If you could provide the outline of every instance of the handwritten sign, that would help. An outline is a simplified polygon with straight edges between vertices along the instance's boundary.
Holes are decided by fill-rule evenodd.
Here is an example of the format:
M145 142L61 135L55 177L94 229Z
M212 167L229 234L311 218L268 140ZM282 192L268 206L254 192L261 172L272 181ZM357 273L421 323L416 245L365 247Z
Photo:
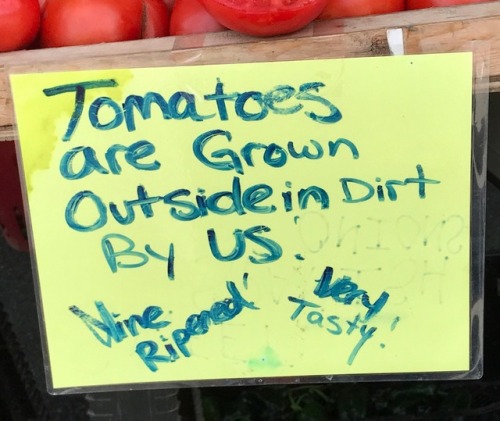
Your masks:
M50 371L50 387L56 391L72 388L229 379L253 379L386 373L452 372L469 370L470 346L469 254L472 64L471 53L454 54L49 73L10 76L19 133L19 141Z

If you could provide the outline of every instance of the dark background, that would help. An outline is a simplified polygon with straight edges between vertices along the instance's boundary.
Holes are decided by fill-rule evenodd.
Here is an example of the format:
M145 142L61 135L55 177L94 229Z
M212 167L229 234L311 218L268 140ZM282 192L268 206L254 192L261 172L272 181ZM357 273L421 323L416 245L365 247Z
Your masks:
M105 393L85 395L51 396L46 391L44 370L30 258L28 253L15 250L0 236L0 420L84 420L88 419L111 420L175 420L181 416L185 420L255 420L390 419L461 419L500 420L500 149L500 94L490 94L487 200L486 204L484 334L484 377L480 380L443 382L407 382L351 383L343 384L235 387Z

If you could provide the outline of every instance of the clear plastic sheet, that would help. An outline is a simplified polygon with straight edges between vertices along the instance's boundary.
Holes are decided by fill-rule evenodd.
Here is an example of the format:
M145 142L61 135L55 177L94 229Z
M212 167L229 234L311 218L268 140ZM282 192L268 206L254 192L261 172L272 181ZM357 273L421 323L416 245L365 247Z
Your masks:
M470 201L470 220L466 225L470 226L469 275L469 294L470 304L469 321L470 337L469 363L467 369L446 371L440 370L427 371L419 369L396 372L389 372L383 369L377 370L377 362L373 361L361 372L349 369L342 372L325 370L323 365L322 372L318 374L312 361L309 372L306 365L302 366L302 371L299 376L294 370L278 370L279 375L274 375L272 370L266 371L266 376L251 375L252 369L244 376L230 376L231 368L220 371L207 369L199 379L191 370L187 376L179 376L169 381L168 375L156 376L161 379L156 381L154 376L150 376L150 372L141 380L140 375L137 381L128 381L106 382L99 379L94 385L88 382L84 384L78 383L61 385L54 382L54 370L53 365L57 365L59 361L51 360L49 348L50 343L71 340L62 336L56 336L48 338L45 320L49 311L47 306L52 306L57 301L55 297L48 298L42 294L42 283L49 281L40 277L39 267L47 253L48 245L41 240L35 238L33 220L30 214L33 204L28 201L31 187L29 178L25 175L30 171L26 167L26 162L22 158L22 149L23 133L20 134L21 140L17 139L18 154L21 171L21 179L24 183L25 209L29 210L27 216L30 235L35 284L37 291L40 323L44 345L48 390L52 393L59 394L81 393L91 391L132 390L159 388L172 388L210 385L223 386L260 384L289 383L331 382L403 380L437 380L476 379L482 376L483 317L484 236L485 208L487 126L488 122L488 71L488 42L478 42L461 46L460 51L472 51L474 64L472 101L471 142L472 158L470 164L470 191L457 191L456 193ZM293 39L283 39L261 43L248 39L242 39L241 44L224 46L224 34L221 34L214 45L210 45L203 36L172 39L174 43L164 57L151 51L142 53L137 51L133 54L134 60L125 54L122 62L119 59L111 63L99 58L93 61L88 58L68 57L67 63L61 62L50 63L43 67L42 72L52 72L76 70L81 70L83 62L88 63L84 67L92 69L107 69L122 68L121 63L131 63L127 68L144 68L190 66L199 66L219 64L244 63L273 63L277 62L319 60L337 56L334 51L328 51L328 48L297 52L294 48L299 47L301 38ZM290 307L289 315L292 320L295 313L299 314L304 309L311 310L306 323L300 327L299 331L310 329L309 325L316 327L324 323L330 322L329 328L330 338L324 338L318 347L324 351L318 353L318 360L331 358L336 359L335 344L331 338L335 338L333 330L338 325L336 317L328 319L333 314L326 314L320 315L320 311L315 311L315 307L306 303L304 296L291 296L280 298L281 302L295 303L295 307ZM75 319L77 323L65 326L64 333L73 332L74 324L82 328L81 336L94 336L93 340L98 348L105 339L104 330L99 331L99 324L90 322L88 316L95 317L100 307L91 308L87 299L84 305L77 305L76 301L81 297L75 295L74 300L63 304L66 308L68 318ZM350 296L349 305L353 303L365 311L374 313L375 298L380 297L379 304L383 307L386 297L383 291L374 292L370 300L368 292L371 286L356 284L356 269L350 281L344 282L342 292L336 296L338 302L346 303L349 289L359 291L357 295ZM258 304L244 298L236 304L237 298L245 295L248 286L247 282L253 282L250 270L246 270L247 264L238 271L246 273L241 280L218 291L214 296L220 296L219 305L230 303L228 308L234 309L238 305L246 307L242 310L254 311ZM160 320L167 320L158 314L158 307L153 310L133 313L139 317L142 323L149 324L149 328L157 328L156 338L161 333L162 340L165 339L161 330L167 327L171 323L180 329L182 320L168 319L168 323L161 324ZM269 367L280 364L279 349L277 354L270 348L251 359L246 353L244 357L248 366L256 367L264 361ZM347 324L343 331L347 332L353 325L352 330L359 329L361 340L355 344L359 351L372 337L369 333L368 317L365 315L363 326L355 326L354 319L345 320ZM379 50L374 50L377 56L384 56L391 51L400 53L404 45L404 33L401 39L403 45L397 45L395 49L391 42L383 43ZM440 45L429 42L421 46L420 54L438 54L450 51L443 51ZM249 341L259 341L258 335L267 335L267 326L253 326L248 337ZM320 270L316 267L315 275L309 275L307 279L321 285L321 279L328 277L328 272ZM415 355L424 360L434 358L432 349L421 348ZM71 364L76 371L80 367L86 370L85 365L81 366L78 360L78 354L69 353L68 359L75 361ZM183 352L176 341L177 348L166 348L170 359L174 353L179 354L173 360L183 360L178 356ZM8 68L11 75L26 73L26 67L13 65ZM201 317L208 301L204 300L205 307L197 302L192 311L194 315ZM209 332L214 331L224 323L213 319L208 325ZM137 354L137 348L130 347L129 351L131 361L136 364L138 359ZM149 359L154 362L148 368L155 367L160 370L166 370L161 360ZM206 353L203 357L205 366L209 367L213 364L220 364L219 358L213 363ZM136 278L142 282L142 287L146 292L148 279L144 280L144 274L137 273ZM391 329L396 331L397 323L403 323L396 314L393 314ZM294 346L296 331L290 327L289 337L290 347ZM226 362L229 367L233 364L238 364L235 360L237 353L230 354ZM232 350L244 349L248 344L241 342L237 346L231 345ZM197 358L195 350L191 355L184 354L184 360L193 360ZM125 371L129 368L125 366L119 367L113 366L113 372ZM369 57L371 55L364 52L354 52L353 56ZM296 255L295 260L296 266L300 268L302 256ZM82 342L86 344L81 349L81 354L88 353L88 342ZM80 249L75 245L76 249L81 256L86 256L86 249ZM129 328L129 338L139 342ZM314 30L312 34L303 34L303 40L307 40L309 36L315 36ZM90 269L96 264L91 257L88 263ZM61 214L65 209L53 209L54 214ZM390 348L390 344L380 343L379 348ZM244 322L240 326L235 318L236 327L246 328ZM196 96L208 95L204 92L194 92ZM60 289L68 289L68 286L61 282ZM38 252L37 247L42 247L46 250L42 253ZM113 356L104 365L113 364ZM57 195L58 186L54 186L54 195ZM223 156L229 154L226 150L218 156ZM61 275L61 281L66 277L71 274ZM101 333L101 340L94 341L100 335L96 331ZM300 359L302 354L297 353L295 358ZM279 93L288 95L288 91L284 90ZM450 153L449 160L454 159L453 153ZM196 295L198 290L192 290L191 294ZM201 280L204 270L199 270ZM42 241L42 246L37 246L37 242ZM195 339L203 340L204 336L200 336ZM353 361L347 359L349 367ZM277 100L273 105L279 104L281 100ZM113 378L114 374L110 374L107 378ZM115 314L110 311L111 316L115 318ZM193 338L198 334L191 332ZM247 233L248 239L253 233ZM142 327L138 327L140 336ZM236 336L240 342L242 336ZM128 281L134 276L127 276ZM181 334L186 335L186 328ZM257 252L254 258L259 259ZM344 180L344 188L348 181ZM198 186L200 194L202 186ZM131 295L129 291L123 295ZM121 290L117 287L116 294ZM293 133L287 135L293 138ZM351 316L356 317L355 311ZM21 116L17 116L18 123ZM386 303L390 303L390 296ZM175 342L169 341L171 346ZM449 350L453 350L452 343ZM302 318L306 313L300 314ZM457 52L456 47L452 52ZM370 96L370 91L365 93ZM445 307L442 312L447 312ZM419 344L414 344L417 349ZM87 276L93 276L90 272ZM95 297L96 303L99 298ZM238 286L235 290L234 284ZM331 347L329 351L324 350ZM313 354L309 353L308 358ZM262 234L262 230L257 233ZM231 319L226 323L231 323ZM93 330L88 326L93 326ZM265 345L265 340L261 343ZM281 192L286 195L285 191Z

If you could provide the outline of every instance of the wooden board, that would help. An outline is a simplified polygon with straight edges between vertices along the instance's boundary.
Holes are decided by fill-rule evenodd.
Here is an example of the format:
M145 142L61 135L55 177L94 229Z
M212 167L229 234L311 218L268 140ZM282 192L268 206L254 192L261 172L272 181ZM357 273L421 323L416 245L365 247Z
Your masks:
M23 73L104 68L166 66L243 62L280 61L316 58L358 57L390 54L386 30L393 28L402 28L406 54L447 52L470 50L473 42L482 41L490 57L489 71L490 75L489 91L500 91L500 1L482 4L430 9L358 18L315 22L300 32L286 36L262 39L244 36L230 31L212 34L172 37L79 47L70 47L13 52L0 54L0 140L11 140L15 136L12 100L8 82L8 72L19 72Z

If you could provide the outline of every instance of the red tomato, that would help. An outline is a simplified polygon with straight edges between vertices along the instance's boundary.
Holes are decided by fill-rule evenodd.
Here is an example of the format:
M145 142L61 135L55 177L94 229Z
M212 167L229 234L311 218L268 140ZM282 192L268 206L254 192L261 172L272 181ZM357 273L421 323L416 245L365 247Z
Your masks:
M318 19L332 19L379 14L385 14L405 10L405 0L328 0L326 7L320 15Z
M434 7L443 7L455 5L458 5L487 2L492 0L407 0L407 9L411 10L414 9L418 9Z
M164 2L167 6L169 10L172 10L173 6L175 2L175 0L163 0Z
M150 38L161 37L169 35L170 17L169 10L166 4L163 0L144 0L145 15L144 13L145 19L143 29L142 38Z
M0 178L2 181L0 184L0 231L7 243L13 248L20 251L29 251L26 229L22 193L18 169L15 145L15 141L0 141Z
M216 32L225 30L226 28L219 23L205 8L198 0L176 0L173 7L171 15L170 30L170 35L182 35L198 33Z
M214 16L220 23L228 28L245 34L257 36L270 36L290 33L301 29L313 20L317 18L326 5L327 0L201 0L208 12Z
M40 24L40 8L38 0L0 0L0 52L12 51L27 47L33 42L37 35Z
M164 36L168 34L169 19L167 5L161 0L46 0L42 16L41 31L41 47L53 47L94 44L99 43L131 40L154 36Z

